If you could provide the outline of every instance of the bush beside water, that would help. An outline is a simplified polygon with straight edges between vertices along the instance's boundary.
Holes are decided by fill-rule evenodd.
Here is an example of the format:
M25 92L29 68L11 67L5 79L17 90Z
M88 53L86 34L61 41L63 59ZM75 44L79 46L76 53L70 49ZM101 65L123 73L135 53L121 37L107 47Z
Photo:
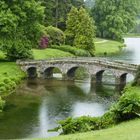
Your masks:
M5 78L1 81L0 82L0 94L3 95L7 92L9 92L16 88L17 85L20 81L22 77L18 77L14 78Z

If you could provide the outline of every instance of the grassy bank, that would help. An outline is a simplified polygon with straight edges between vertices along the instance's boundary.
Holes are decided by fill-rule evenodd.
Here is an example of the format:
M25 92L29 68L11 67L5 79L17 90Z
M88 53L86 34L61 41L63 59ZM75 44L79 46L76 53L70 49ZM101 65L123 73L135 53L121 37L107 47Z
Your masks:
M124 45L123 43L116 41L103 39L97 38L95 41L95 51L96 49L95 54L97 56L102 56L109 55L117 53L119 53L122 48Z
M20 81L25 75L21 70L16 64L15 62L0 62L0 78L1 76L0 81L0 96L3 95L7 94L7 92L12 91Z
M44 50L33 49L33 55L35 60L40 59L54 58L59 57L71 57L75 55L70 54L72 53L62 51L57 49L50 49L48 48Z
M96 131L92 132L82 133L75 134L63 136L53 137L55 138L49 138L45 140L119 140L117 139L122 140L140 140L140 132L139 134L140 126L140 119L136 119L138 120L135 120L123 123L108 129Z
M140 33L127 33L129 34L124 34L123 37L129 37L134 38L138 37L139 38L140 37Z

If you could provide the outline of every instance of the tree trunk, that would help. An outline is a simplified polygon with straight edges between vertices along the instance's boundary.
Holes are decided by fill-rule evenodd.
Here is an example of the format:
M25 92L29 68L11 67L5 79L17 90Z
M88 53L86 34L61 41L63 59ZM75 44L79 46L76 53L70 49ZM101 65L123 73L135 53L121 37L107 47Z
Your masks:
M56 0L56 5L55 16L56 20L55 18L56 21L55 22L55 27L58 27L58 0Z

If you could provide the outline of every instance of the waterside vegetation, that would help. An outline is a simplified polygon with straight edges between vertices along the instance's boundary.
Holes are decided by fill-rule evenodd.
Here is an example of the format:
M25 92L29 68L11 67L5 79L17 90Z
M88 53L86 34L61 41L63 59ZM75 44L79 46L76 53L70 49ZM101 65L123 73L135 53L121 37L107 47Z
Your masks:
M44 139L46 138L36 139L39 140L43 140L41 139L46 140L86 140L84 139L91 140L119 140L117 139L122 140L139 140L140 138L139 127L140 129L140 119L135 119L137 120L133 120L125 122L124 122L118 125L110 127L110 128L102 130L97 130L93 132L94 131L84 133L80 133L67 135L63 136L62 135L57 137L48 138Z

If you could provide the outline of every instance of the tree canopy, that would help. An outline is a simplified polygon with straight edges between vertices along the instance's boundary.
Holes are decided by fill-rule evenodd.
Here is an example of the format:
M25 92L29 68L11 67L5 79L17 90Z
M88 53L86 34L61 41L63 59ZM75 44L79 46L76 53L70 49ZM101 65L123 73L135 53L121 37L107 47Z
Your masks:
M94 17L97 28L97 35L100 37L104 37L119 40L122 38L122 34L125 33L126 33L134 27L135 23L135 19L138 11L139 6L139 1L137 0L96 0L94 5L91 11L91 15Z
M40 2L36 2L36 0L26 0L22 1L16 0L12 1L8 0L1 0L0 3L0 46L1 48L0 49L4 51L8 57L12 59L23 58L31 57L31 48L37 46L38 40L43 32L44 28L43 24L44 14L44 7L42 7Z
M74 6L78 8L79 8L84 5L84 0L40 0L42 1L44 6L45 6L45 22L46 26L50 26L49 25L57 27L63 30L65 30L66 25L66 21L67 15L69 12L72 6Z

